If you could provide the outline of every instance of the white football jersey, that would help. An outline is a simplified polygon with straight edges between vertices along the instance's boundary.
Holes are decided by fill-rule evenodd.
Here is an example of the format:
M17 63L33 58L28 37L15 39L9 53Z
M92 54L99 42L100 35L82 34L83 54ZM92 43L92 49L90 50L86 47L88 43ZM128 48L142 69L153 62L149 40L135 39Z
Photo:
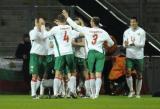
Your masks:
M30 38L31 42L31 47L30 54L46 55L47 55L47 52L45 44L45 40L46 40L44 36L43 38L43 34L40 32L38 30L35 26L34 29L32 29L29 33Z
M54 55L54 37L52 36L48 37L46 39L46 45L47 51L48 53L46 54L50 55Z
M79 32L77 32L73 30L72 30L71 26L67 25L61 25L53 27L50 31L46 31L44 27L42 27L43 35L46 37L50 36L54 36L54 49L55 57L61 56L69 54L73 54L72 43L72 39L77 37L79 36Z
M114 43L107 32L102 29L97 27L95 28L88 28L77 25L72 19L68 18L67 17L67 22L76 30L84 34L86 40L88 45L88 49L91 50L95 50L101 52L99 53L104 53L103 46L104 41L107 41L108 42L108 46L112 46Z
M123 44L124 48L125 46L124 42L128 40L129 44L132 44L132 40L135 40L134 43L135 46L130 46L126 47L126 57L129 58L136 59L140 59L144 58L144 47L146 38L146 34L144 30L141 28L139 27L135 30L134 30L131 28L127 29L124 33L123 38Z

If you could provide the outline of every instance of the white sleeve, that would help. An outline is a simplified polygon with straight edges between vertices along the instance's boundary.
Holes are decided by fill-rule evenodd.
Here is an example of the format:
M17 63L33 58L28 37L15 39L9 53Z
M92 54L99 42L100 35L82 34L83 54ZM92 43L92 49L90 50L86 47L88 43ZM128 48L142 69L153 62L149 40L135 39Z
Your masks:
M38 39L38 32L34 29L29 32L30 40L34 40Z
M46 30L44 25L43 27L42 25L41 29L42 33L42 38L44 39L51 36L55 34L56 32L55 33L56 29L54 27L49 31Z
M136 47L138 47L143 48L145 44L146 38L146 34L144 30L141 34L142 35L138 38L134 40L136 41L134 43Z
M71 33L73 35L71 35L73 39L78 38L80 36L80 32L78 32L74 30L72 30Z
M114 44L113 40L111 38L107 32L105 34L106 40L108 44L109 47L112 47Z
M125 45L125 41L127 40L126 36L126 32L124 32L123 37L123 47L127 47Z
M78 25L69 17L68 16L67 21L69 24L71 26L76 30L84 34L86 34L83 32L85 32L83 27L79 25Z

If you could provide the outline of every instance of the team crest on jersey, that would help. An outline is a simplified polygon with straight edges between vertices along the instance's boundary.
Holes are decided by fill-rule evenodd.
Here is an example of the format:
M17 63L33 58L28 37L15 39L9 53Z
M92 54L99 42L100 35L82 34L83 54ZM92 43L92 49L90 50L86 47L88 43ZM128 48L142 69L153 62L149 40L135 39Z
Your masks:
M140 36L140 33L137 33L138 36Z

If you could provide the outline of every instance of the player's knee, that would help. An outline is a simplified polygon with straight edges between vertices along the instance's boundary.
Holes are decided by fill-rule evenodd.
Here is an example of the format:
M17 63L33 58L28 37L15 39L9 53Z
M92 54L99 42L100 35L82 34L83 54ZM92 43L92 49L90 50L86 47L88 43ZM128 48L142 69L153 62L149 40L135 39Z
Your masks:
M131 76L131 73L127 72L126 75L127 78Z
M94 73L90 73L90 79L95 79L95 74Z
M132 73L130 69L128 69L126 73L126 77L130 77Z
M55 76L56 77L60 77L61 76L61 72L57 70L56 69Z
M88 74L85 74L85 78L87 81L90 77Z
M32 76L32 80L30 81L35 81L36 82L37 81L37 77L36 76Z
M71 76L76 76L77 74L77 72L76 71L72 71Z
M41 79L38 75L37 80L41 81Z
M102 74L99 72L96 73L96 78L101 78Z
M73 75L76 75L76 73L77 75L76 70L72 70L69 72Z
M142 74L138 73L136 77L138 80L144 79L143 78Z

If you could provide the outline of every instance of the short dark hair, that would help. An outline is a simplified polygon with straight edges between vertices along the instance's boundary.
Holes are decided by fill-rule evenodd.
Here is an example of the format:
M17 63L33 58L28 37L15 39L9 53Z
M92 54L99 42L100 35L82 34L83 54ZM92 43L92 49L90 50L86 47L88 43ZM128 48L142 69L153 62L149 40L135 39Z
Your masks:
M66 19L64 15L60 14L59 14L57 18L58 21L59 19L59 21L64 23L65 21L66 23Z
M133 16L133 18L132 16L130 20L134 20L138 21L137 17Z
M51 23L47 22L46 22L45 26L49 28L49 29L53 27L52 26Z
M98 17L92 17L92 21L93 21L95 25L99 25L100 21L100 18Z

